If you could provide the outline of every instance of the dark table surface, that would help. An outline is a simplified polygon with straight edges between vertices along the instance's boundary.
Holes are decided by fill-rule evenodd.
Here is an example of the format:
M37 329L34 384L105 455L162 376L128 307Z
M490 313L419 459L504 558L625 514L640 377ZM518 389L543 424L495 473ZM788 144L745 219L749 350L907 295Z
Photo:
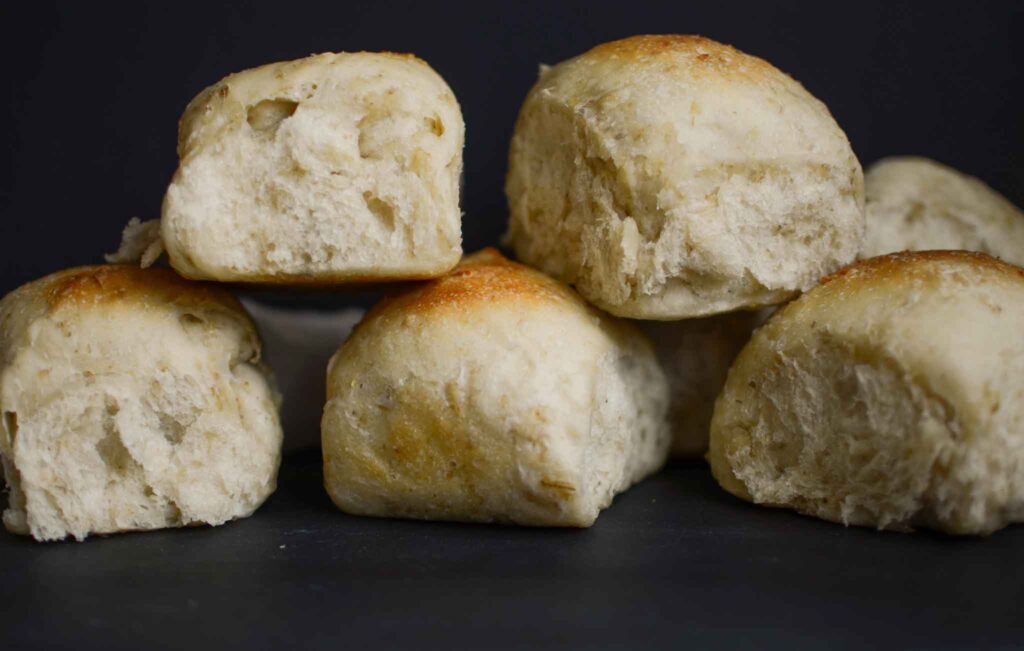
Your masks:
M1024 526L1011 527L987 539L958 539L929 534L909 535L854 529L741 503L718 489L704 464L676 464L619 497L590 530L553 530L356 518L336 511L322 489L318 454L302 453L285 457L277 493L251 518L220 527L131 534L75 542L43 544L0 533L2 600L0 639L3 648L191 649L260 648L607 648L855 648L1022 647L1024 640Z

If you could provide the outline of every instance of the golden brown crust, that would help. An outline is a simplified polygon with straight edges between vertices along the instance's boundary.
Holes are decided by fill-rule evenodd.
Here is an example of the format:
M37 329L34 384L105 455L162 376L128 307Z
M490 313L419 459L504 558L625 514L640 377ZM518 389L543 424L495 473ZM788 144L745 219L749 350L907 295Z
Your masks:
M588 306L571 288L529 267L509 260L494 248L489 247L464 258L457 267L442 277L415 285L400 294L383 299L369 311L363 323L397 311L404 313L429 311L447 308L464 309L467 305L482 302L533 301L574 303L582 307Z
M699 35L664 34L666 35L637 35L596 45L583 56L654 56L668 52L673 53L681 52L686 53L695 52L703 59L742 54L731 46L723 44Z
M183 302L221 308L229 311L244 312L239 302L229 292L210 284L186 280L170 269L156 268L142 268L132 265L100 265L74 268L53 274L35 282L41 283L35 289L45 297L50 310L69 305L83 305L125 300L152 299L167 303Z
M582 59L600 59L621 58L634 61L651 60L667 57L674 58L686 57L692 73L697 74L703 71L724 77L732 72L757 70L763 73L774 75L785 75L767 61L740 51L733 47L698 35L639 35L601 44L584 53Z
M174 311L182 315L194 312L198 315L222 317L234 322L245 331L245 335L255 350L259 350L256 329L247 312L232 294L218 285L185 280L168 268L143 268L133 265L98 265L73 268L54 273L21 286L0 300L0 366L10 361L32 324L38 320L53 317L62 319L80 312L96 308L105 309L119 304L135 310L159 312Z
M941 263L959 265L976 270L992 271L1024 282L1024 270L981 252L956 250L911 251L893 253L858 261L823 278L820 282L821 286L838 281L848 282L855 278L859 280L881 279L906 275L925 263Z

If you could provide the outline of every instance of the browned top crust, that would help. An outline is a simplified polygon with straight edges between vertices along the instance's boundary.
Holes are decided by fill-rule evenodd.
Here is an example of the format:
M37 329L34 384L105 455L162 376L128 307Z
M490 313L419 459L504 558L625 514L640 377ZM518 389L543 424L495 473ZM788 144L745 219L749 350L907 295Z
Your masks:
M822 279L820 285L824 285L838 281L844 282L878 280L910 276L932 275L939 268L961 267L966 270L994 272L1007 278L1024 282L1024 270L985 253L959 250L911 251L893 253L858 261Z
M363 322L398 312L404 314L445 309L460 309L483 302L495 303L532 301L573 304L588 310L588 304L571 288L529 267L509 260L494 248L489 247L463 258L457 267L442 277L414 285L410 288L394 296L383 299L370 310Z
M28 283L9 293L0 303L0 325L4 336L10 336L17 320L24 326L33 319L60 309L78 309L118 302L129 302L145 306L172 305L181 308L224 312L242 320L252 328L248 315L235 297L215 284L185 280L171 270L162 268L143 268L133 265L99 265L73 268L57 272Z
M26 284L11 292L0 301L0 366L13 355L18 344L34 322L59 312L64 315L99 307L107 307L119 303L143 310L174 310L210 315L221 315L235 322L243 329L254 348L258 350L255 326L242 305L226 290L214 284L186 280L167 268L142 268L132 265L98 265L74 268L54 273Z
M729 76L735 73L785 75L765 60L745 53L733 47L699 35L638 35L598 45L581 55L579 59L588 60L622 59L628 61L656 60L666 58L685 61L690 74L710 73L716 76Z
M699 35L664 34L666 35L637 35L596 45L583 56L653 56L664 53L694 53L702 60L709 60L716 57L723 59L742 54L733 47Z
M186 280L171 270L162 268L142 268L132 265L100 265L74 268L52 274L20 288L16 292L33 291L43 296L51 309L73 304L82 305L127 300L156 301L168 303L185 303L220 308L233 311L243 311L241 305L230 293L211 284Z

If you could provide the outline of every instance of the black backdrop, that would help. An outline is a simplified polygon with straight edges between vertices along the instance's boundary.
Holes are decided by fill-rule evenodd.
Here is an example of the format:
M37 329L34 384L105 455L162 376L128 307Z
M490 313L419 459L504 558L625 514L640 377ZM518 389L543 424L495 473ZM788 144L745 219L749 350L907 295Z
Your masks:
M0 9L9 93L3 125L9 154L0 171L0 292L61 267L98 261L100 254L116 248L121 227L130 216L157 217L163 190L175 167L176 120L187 102L204 87L231 71L326 50L393 50L419 53L447 79L460 101L468 128L465 155L464 238L467 251L495 242L504 229L506 210L502 187L509 136L519 104L534 79L538 62L554 63L606 40L638 33L701 33L765 58L796 77L829 106L865 164L889 154L912 153L930 156L979 176L1019 204L1024 204L1024 127L1020 65L1024 63L1024 3L907 4L892 2L672 2L615 1L468 3L363 1L308 4L291 0L223 6L204 3L130 4L106 8L90 2L58 4L10 2Z

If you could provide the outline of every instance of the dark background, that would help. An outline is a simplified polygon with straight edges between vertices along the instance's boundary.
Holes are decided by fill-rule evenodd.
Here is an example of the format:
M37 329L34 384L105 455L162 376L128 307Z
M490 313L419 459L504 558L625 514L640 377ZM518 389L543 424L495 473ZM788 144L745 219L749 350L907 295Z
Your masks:
M118 245L121 227L130 217L157 218L164 189L175 168L176 121L189 99L231 71L328 50L410 50L428 61L453 87L467 123L463 230L466 251L494 243L504 230L506 211L503 187L508 142L517 109L535 78L538 63L556 63L603 41L639 33L698 33L732 44L789 72L828 105L865 165L885 155L910 153L930 156L981 177L1019 205L1024 204L1024 92L1019 68L1024 62L1024 3L830 2L536 1L460 3L375 1L307 3L281 0L259 3L116 3L70 2L56 6L31 2L8 2L1 10L3 58L10 92L1 124L9 154L0 170L0 292L63 267L97 261Z
M1024 526L1015 526L984 541L852 529L742 503L718 489L703 463L677 464L618 498L590 531L567 531L382 520L346 516L333 508L322 489L318 455L314 452L285 458L278 491L254 517L221 527L159 532L43 545L0 532L0 647L17 648L173 649L178 648L578 648L1020 648L1024 642ZM461 104L467 124L464 235L468 251L495 241L505 227L503 180L512 121L540 62L554 63L600 42L636 33L701 33L765 58L792 74L830 107L864 163L901 152L928 155L979 176L1019 204L1024 204L1024 123L1020 67L1024 60L1024 8L1018 3L907 4L887 2L566 2L446 3L426 2L305 3L280 1L227 7L176 2L167 6L5 3L0 9L0 52L8 93L0 126L8 152L0 168L0 292L64 266L94 262L118 244L121 227L130 216L157 217L165 185L175 168L176 118L195 93L231 71L326 50L405 50L420 54L450 82ZM304 293L297 301L324 301ZM339 292L331 300L355 300Z

